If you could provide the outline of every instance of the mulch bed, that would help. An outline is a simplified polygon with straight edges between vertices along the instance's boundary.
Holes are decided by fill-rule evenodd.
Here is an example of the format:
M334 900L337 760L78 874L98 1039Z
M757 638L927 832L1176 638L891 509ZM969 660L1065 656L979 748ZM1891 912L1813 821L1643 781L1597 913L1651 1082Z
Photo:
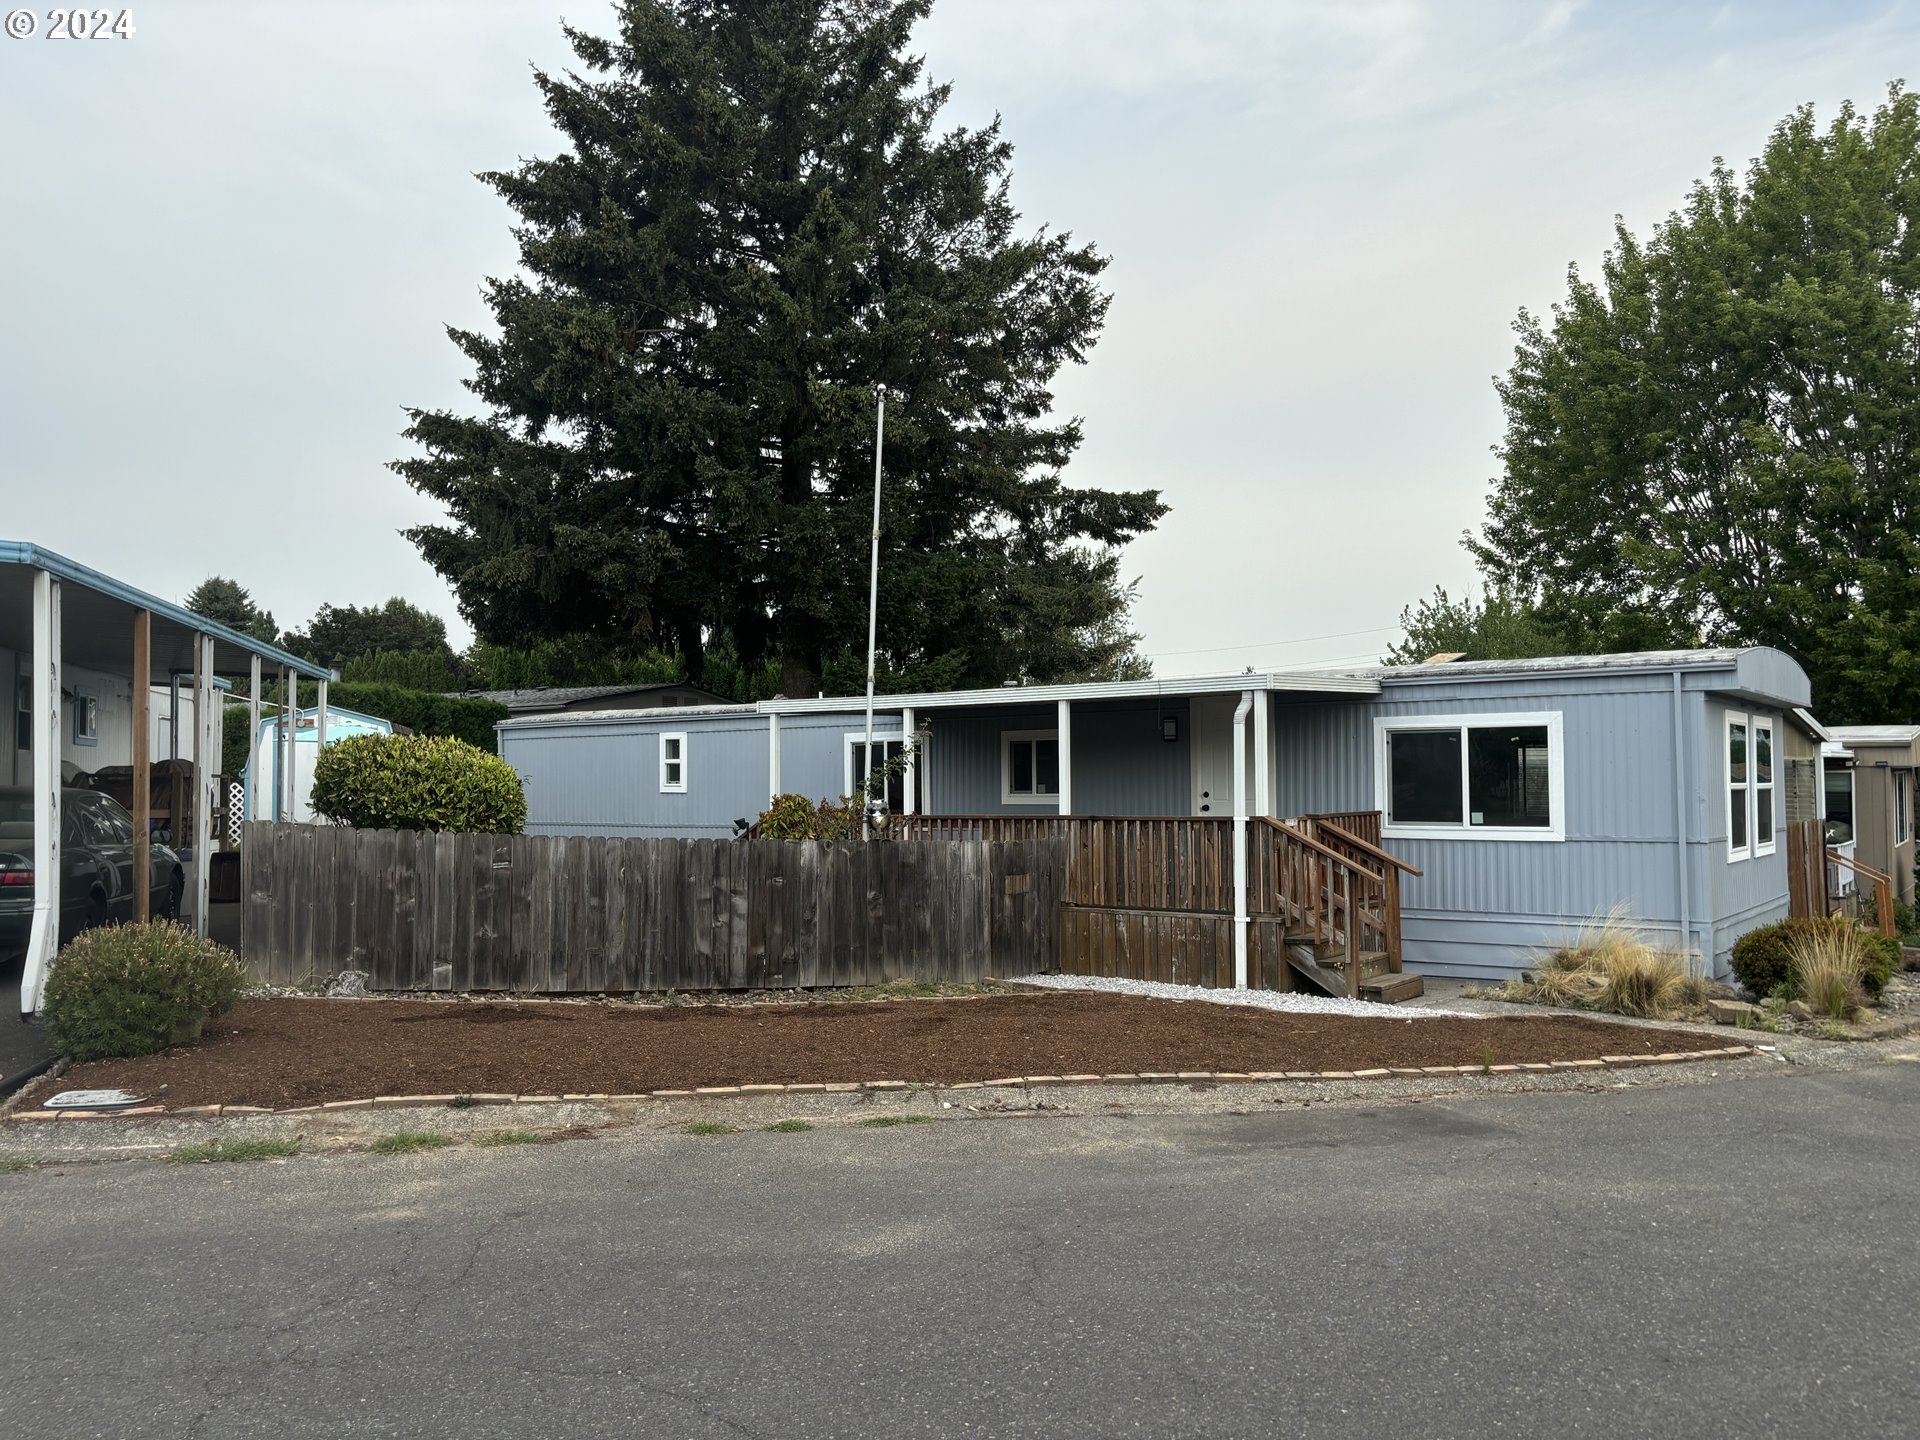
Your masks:
M382 1095L490 1093L625 1093L716 1085L894 1080L940 1084L1037 1074L1314 1070L1522 1063L1707 1050L1722 1044L1716 1036L1556 1016L1402 1020L1276 1013L1242 1007L1108 995L1060 993L856 1004L662 1007L364 1000L265 999L249 1001L210 1026L202 1043L163 1055L74 1065L57 1082L60 1089L122 1088L172 1107L220 1103L282 1108Z

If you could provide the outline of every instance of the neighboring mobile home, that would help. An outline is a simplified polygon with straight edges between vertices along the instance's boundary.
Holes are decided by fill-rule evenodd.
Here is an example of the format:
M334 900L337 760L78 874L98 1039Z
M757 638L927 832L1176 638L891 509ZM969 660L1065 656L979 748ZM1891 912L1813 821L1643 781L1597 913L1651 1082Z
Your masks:
M1911 904L1915 897L1915 840L1920 821L1916 816L1915 776L1920 767L1920 725L1830 726L1831 738L1851 762L1829 763L1827 774L1829 812L1844 812L1852 828L1853 858L1891 877L1896 898Z
M1423 872L1403 881L1404 953L1409 966L1429 974L1497 978L1519 972L1535 952L1614 910L1684 943L1721 975L1738 934L1788 914L1784 833L1790 805L1819 805L1811 782L1796 801L1788 784L1789 727L1810 727L1806 673L1781 651L1751 648L1036 686L881 697L875 712L875 760L884 761L924 729L921 751L889 787L894 812L954 816L1294 816L1378 810L1382 845ZM830 798L854 791L867 770L861 699L827 697L735 705L513 718L499 724L500 751L525 778L532 833L728 837L783 791Z
M186 908L202 934L206 931L212 815L212 783L221 747L219 692L224 682L247 678L256 708L264 672L318 680L322 710L332 672L28 542L0 541L0 739L15 783L31 787L34 798L32 872L36 877L60 874L61 811L69 775L128 766L137 856L147 854L153 817L148 811L156 744L161 734L194 768L193 834L174 837L194 858ZM58 940L56 886L35 883L33 922L26 954L17 961L21 1012L33 1012ZM185 682L184 733L158 730L152 714ZM11 987L16 957L0 956L0 986Z

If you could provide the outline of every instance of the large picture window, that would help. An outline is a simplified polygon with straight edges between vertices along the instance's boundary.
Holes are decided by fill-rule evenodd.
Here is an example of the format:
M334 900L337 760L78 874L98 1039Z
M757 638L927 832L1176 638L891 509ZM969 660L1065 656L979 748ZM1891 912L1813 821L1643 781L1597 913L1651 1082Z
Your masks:
M1057 803L1060 780L1058 732L1054 730L1006 732L1002 733L1003 803Z
M1376 784L1388 837L1408 838L1457 836L1543 840L1564 839L1564 784L1560 713L1546 712L1510 715L1474 715L1394 718L1376 720Z

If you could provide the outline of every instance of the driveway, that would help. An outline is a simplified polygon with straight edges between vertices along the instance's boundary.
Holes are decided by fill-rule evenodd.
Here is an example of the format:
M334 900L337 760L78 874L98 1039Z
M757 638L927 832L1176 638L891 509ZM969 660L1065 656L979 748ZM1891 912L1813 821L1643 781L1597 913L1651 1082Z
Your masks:
M17 955L0 958L0 1097L8 1094L45 1067L54 1057L43 1025L22 1021L20 1013L20 992L24 959Z
M1920 1258L1912 1232L1920 1063L1844 1072L1764 1075L1695 1086L1219 1116L1005 1118L708 1138L638 1130L553 1145L389 1156L339 1154L244 1166L74 1165L0 1177L0 1312L11 1340L0 1371L10 1430L21 1435L868 1436L1878 1436L1909 1432L1919 1405Z

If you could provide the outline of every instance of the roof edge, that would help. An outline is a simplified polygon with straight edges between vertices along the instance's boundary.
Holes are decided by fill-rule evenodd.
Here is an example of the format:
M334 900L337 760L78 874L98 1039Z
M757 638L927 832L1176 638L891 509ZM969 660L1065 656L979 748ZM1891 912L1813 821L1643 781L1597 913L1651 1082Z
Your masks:
M286 666L307 679L339 681L339 672L300 658L277 646L253 638L66 557L29 542L0 540L0 564L11 563L41 569L65 582L78 584L114 599L162 617L191 630L224 641L262 659Z

